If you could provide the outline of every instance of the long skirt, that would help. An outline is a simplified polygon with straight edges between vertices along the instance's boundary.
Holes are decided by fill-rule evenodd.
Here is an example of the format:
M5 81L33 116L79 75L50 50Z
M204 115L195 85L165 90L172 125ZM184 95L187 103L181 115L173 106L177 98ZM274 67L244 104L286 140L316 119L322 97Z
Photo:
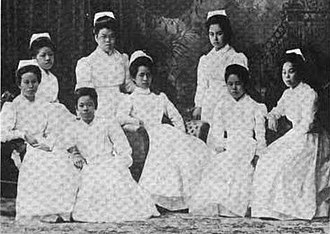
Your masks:
M252 205L252 216L257 217L269 217L279 219L312 219L315 215L320 216L328 214L330 187L329 181L330 171L329 138L325 132L319 134L315 133L302 134L298 134L292 129L282 137L268 146L266 153L259 160L254 178L254 193Z
M239 216L244 217L247 211L251 198L253 173L254 171L251 162L254 156L256 145L255 139L249 138L239 140L235 139L230 145L227 150L214 156L204 171L202 180L200 184L196 189L190 203L189 212L196 215L219 216Z
M77 171L72 162L64 152L48 152L33 148L28 145L26 154L19 171L16 205L16 220L28 219L35 216L58 215L69 217L73 207L77 186L78 176Z
M81 181L74 208L73 215L73 219L77 221L88 222L114 222L133 221L144 220L153 216L160 215L157 211L154 203L149 194L136 183L132 177L128 168L123 166L122 166L113 159L107 159L100 162L90 163L84 166L81 172Z
M199 183L201 179L201 174L204 167L213 153L206 145L203 141L195 137L186 134L167 124L163 124L146 128L149 135L150 143L149 151L140 179L139 184L149 192L157 204L169 210L188 209L188 201L192 195L192 192Z

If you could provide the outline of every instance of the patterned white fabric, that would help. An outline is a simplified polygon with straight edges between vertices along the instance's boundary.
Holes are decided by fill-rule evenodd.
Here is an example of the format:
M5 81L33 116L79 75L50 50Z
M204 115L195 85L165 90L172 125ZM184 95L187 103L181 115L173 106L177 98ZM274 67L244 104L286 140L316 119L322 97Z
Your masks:
M213 116L213 112L222 95L227 92L225 80L225 70L228 65L234 64L238 64L243 66L247 68L248 65L246 56L242 53L238 53L228 44L218 51L212 49L207 55L203 55L200 59L198 66L197 81L197 88L195 96L195 107L202 107L201 120L211 123Z
M213 149L219 147L223 147L227 150L214 156L204 171L201 184L196 189L190 204L190 212L195 214L212 215L244 216L247 210L251 197L253 169L251 162L255 154L260 154L266 146L265 137L265 116L267 112L265 105L257 103L246 94L238 102L229 95L226 95L217 106L214 115L214 123L210 130L210 135L208 139L208 145ZM226 131L227 138L223 137Z

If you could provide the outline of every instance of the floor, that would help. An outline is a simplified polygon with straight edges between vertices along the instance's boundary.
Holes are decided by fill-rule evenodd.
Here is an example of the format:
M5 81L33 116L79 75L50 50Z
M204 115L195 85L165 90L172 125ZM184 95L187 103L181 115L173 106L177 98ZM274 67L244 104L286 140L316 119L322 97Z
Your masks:
M242 233L252 234L265 233L295 233L299 234L312 233L330 233L329 219L318 219L310 221L304 221L300 220L294 221L267 221L258 219L242 218L205 217L194 217L188 214L170 214L140 222L110 223L97 224L83 223L70 223L50 224L37 222L24 225L15 223L14 219L15 213L15 199L11 198L1 198L1 210L0 223L1 227L0 232L3 233L69 233L71 234L92 233L156 233Z

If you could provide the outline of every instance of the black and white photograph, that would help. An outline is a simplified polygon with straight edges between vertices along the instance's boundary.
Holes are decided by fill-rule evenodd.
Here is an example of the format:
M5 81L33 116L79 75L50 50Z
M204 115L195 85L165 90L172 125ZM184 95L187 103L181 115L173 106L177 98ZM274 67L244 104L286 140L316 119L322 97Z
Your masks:
M0 113L1 169L0 232L8 234L21 233L140 233L145 234L178 233L238 233L251 234L330 233L330 0L1 0L1 106Z

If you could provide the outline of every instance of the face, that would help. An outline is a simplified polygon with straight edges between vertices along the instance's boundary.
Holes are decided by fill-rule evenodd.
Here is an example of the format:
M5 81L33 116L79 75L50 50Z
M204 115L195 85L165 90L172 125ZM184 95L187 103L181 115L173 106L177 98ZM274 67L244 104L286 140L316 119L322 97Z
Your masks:
M149 68L145 66L140 66L138 69L138 70L137 74L135 78L135 82L137 86L143 89L148 89L150 87L152 79L152 76Z
M91 97L89 96L83 96L78 99L77 108L78 117L79 115L83 121L87 123L89 123L94 119L95 109L95 104Z
M283 81L287 87L294 88L299 84L299 81L298 77L297 72L294 67L292 63L291 62L287 62L283 64L282 73L282 77Z
M48 47L44 47L40 48L36 56L36 58L37 62L42 69L46 70L50 70L54 64L54 53L52 49Z
M21 78L22 78L21 81L19 88L21 89L21 94L25 97L30 100L33 100L37 91L39 83L37 77L37 75L31 72L27 72L29 73L24 73Z
M109 29L105 28L104 28L100 30L96 36L95 34L95 39L98 45L104 52L108 53L114 50L115 42L116 38L115 36L115 32Z
M245 90L243 82L242 82L236 74L230 74L227 81L227 86L228 90L231 95L235 100L239 100L245 93Z
M209 28L209 38L210 42L215 49L218 50L224 47L225 46L224 39L224 33L219 24L211 24Z

